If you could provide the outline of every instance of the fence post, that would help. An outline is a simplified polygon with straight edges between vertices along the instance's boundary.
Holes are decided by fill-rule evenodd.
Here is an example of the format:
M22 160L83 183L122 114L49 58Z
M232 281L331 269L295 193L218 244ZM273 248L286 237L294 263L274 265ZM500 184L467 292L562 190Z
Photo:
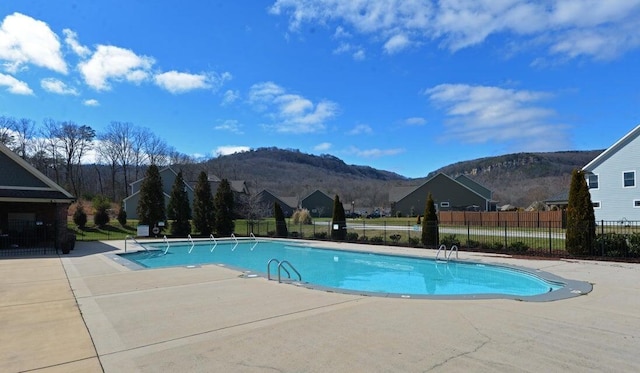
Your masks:
M465 222L467 226L467 246L470 246L470 222Z
M551 256L552 252L552 238L551 223L548 224L549 238L549 253Z
M386 227L386 219L383 223L383 243L386 245L387 242L386 241L387 232Z
M504 249L506 250L508 246L507 243L507 221L505 221L504 224L505 231L503 232L505 233L504 236Z

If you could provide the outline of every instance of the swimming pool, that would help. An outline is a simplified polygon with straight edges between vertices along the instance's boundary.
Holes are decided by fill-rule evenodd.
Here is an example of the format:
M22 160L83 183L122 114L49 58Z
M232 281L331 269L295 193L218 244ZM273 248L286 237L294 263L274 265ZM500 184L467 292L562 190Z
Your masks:
M540 278L538 274L510 267L461 261L442 262L424 258L322 248L312 244L295 241L260 241L248 240L211 242L207 240L192 242L171 242L165 255L166 242L159 242L144 244L150 250L121 254L121 256L145 268L152 268L214 264L227 266L244 271L249 276L267 276L267 263L275 258L270 267L270 277L277 278L278 262L287 261L294 269L284 264L289 273L281 271L282 278L306 286L338 291L377 295L407 297L419 297L423 296L489 298L505 297L512 298L534 297L561 291L567 287L567 281L555 277L551 280ZM296 274L296 270L301 274L301 281Z

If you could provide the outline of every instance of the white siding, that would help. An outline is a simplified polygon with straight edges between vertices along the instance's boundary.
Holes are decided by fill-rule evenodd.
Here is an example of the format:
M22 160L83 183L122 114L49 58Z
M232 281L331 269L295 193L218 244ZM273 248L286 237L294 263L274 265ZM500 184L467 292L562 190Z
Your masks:
M596 202L600 202L600 208L594 209L596 220L614 221L623 219L640 221L640 208L634 206L634 200L640 199L640 187L638 187L638 177L640 174L640 137L631 138L627 144L621 144L623 146L589 171L599 176L599 189L590 189L592 201ZM634 171L636 178L634 187L623 187L623 172Z

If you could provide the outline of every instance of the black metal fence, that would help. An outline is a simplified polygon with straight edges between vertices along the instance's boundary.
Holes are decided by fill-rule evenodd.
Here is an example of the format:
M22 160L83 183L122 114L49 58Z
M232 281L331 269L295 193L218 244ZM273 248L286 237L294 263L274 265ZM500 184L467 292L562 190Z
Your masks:
M58 230L57 223L44 223L31 221L15 220L9 220L7 226L2 229L0 235L0 256L39 255L53 254L57 253L55 244Z
M640 221L597 221L595 227L595 237L591 237L592 246L580 255L575 255L566 248L566 221L546 222L545 227L537 228L515 227L507 222L497 226L494 221L489 227L467 222L438 224L439 242L449 248L454 245L463 250L528 256L608 258L630 260L640 260ZM386 221L381 219L372 220L347 220L345 238L346 242L417 247L424 247L421 240L423 225L409 222ZM344 227L344 223L335 225L330 222L318 222L314 224L287 224L288 238L300 238L322 240L331 240L333 229ZM236 232L240 234L276 237L275 223L264 221L246 225L247 232ZM592 226L584 230L584 235L594 231Z

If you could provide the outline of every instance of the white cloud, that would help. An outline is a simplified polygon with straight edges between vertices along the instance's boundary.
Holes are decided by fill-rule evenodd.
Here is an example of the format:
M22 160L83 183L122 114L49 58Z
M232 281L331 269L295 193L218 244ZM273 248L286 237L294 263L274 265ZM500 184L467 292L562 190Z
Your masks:
M553 110L538 106L537 102L551 96L547 93L530 91L508 89L488 86L473 86L461 84L442 84L426 90L425 93L434 104L443 108L449 118L446 123L448 128L446 136L453 140L468 144L477 143L505 143L515 150L520 151L546 151L557 150L568 144L567 136L563 125L555 123L551 119L557 114Z
M407 47L410 40L421 44L435 42L453 52L485 42L490 35L503 35L521 44L528 41L544 42L549 53L570 57L585 56L601 59L614 58L630 50L640 47L640 0L551 0L535 2L527 0L481 0L471 1L449 0L432 1L384 0L371 1L359 0L276 0L269 10L272 14L289 16L290 31L297 31L304 23L337 24L333 38L339 39L354 32L374 36L373 40L385 40L383 47L387 53L395 53Z
M365 51L361 46L353 45L352 44L343 42L338 47L333 50L333 54L348 54L350 53L353 59L358 61L363 60L367 57Z
M47 91L53 93L64 95L79 95L76 89L72 87L68 87L65 83L57 79L53 78L46 78L41 80L41 87Z
M58 37L49 27L46 23L40 21L19 13L14 13L5 17L0 27L0 60L4 61L3 65L8 72L15 73L25 64L31 64L65 74L67 73L67 66L62 56L60 49L60 43Z
M332 144L328 142L322 142L324 143L317 144L313 149L316 151L325 151L329 150L332 146Z
M325 129L325 122L336 116L338 112L338 105L331 101L325 100L315 103L301 95L288 93L285 89L272 82L264 82L253 85L250 89L249 94L249 102L258 110L265 113L274 123L268 126L279 132L292 133L308 133L317 132Z
M98 101L99 100L93 99L88 99L83 102L83 103L86 107L87 106L95 107L100 105Z
M407 118L404 120L404 124L411 126L421 126L426 124L426 119L425 119L421 117L409 117L411 118Z
M76 54L82 58L88 57L91 53L91 50L87 47L80 44L77 39L77 34L73 31L69 29L64 29L63 32L65 36L65 42Z
M250 150L251 149L247 146L228 145L226 146L220 146L213 152L217 156L228 155L237 153L246 152Z
M218 130L231 132L237 134L243 134L243 131L241 130L242 126L237 120L224 120L223 122L215 126L214 129Z
M6 86L8 92L15 94L24 95L32 95L33 91L29 88L28 84L19 80L12 76L0 73L0 86Z
M390 38L384 45L384 49L386 53L390 54L394 54L399 52L407 48L411 43L409 39L406 35L402 34L397 34Z
M173 71L162 73L154 76L154 81L156 85L174 94L178 94L183 93L197 89L204 89L211 88L210 78L204 74L192 74Z
M347 151L347 153L355 155L360 157L367 158L379 158L385 156L391 156L399 154L405 152L405 149L400 148L382 149L377 148L367 149L360 149L356 147L352 146Z
M220 103L224 106L229 105L236 101L240 98L240 94L239 91L235 90L227 90L223 95L222 103Z
M138 84L148 79L150 75L150 69L155 62L153 58L145 56L139 56L130 50L114 46L103 45L99 45L94 53L89 60L81 62L79 66L80 71L84 78L87 85L99 91L111 89L110 81L126 81Z
M357 125L347 133L350 135L354 135L369 134L373 133L373 132L372 128L368 125L364 124L361 124Z

